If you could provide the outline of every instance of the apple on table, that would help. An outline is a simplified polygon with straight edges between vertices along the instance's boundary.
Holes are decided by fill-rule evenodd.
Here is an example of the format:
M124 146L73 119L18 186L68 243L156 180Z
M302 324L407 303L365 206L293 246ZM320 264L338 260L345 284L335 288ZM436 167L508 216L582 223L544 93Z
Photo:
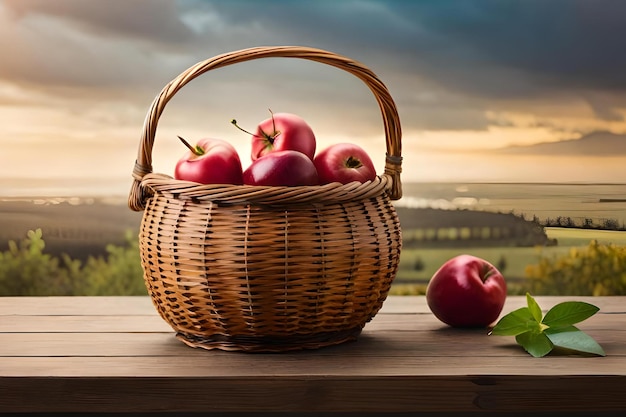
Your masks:
M427 304L435 316L443 322L453 327L486 327L494 323L502 311L507 295L507 289L506 282L501 272L491 263L481 258L467 254L463 254L454 257L445 262L434 274L427 285L426 294Z

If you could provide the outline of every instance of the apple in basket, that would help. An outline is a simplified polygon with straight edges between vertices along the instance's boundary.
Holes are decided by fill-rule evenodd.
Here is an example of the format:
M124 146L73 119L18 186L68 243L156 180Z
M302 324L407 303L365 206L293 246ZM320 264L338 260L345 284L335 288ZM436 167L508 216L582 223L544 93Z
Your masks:
M313 161L318 173L320 184L325 184L335 182L345 184L356 181L363 183L372 180L376 179L376 171L373 163L370 157L364 149L357 144L349 143L337 143L326 148L317 154Z
M309 124L300 116L290 113L272 113L270 109L271 117L259 123L255 135L237 126L237 122L234 118L231 123L244 132L252 135L252 144L251 157L252 161L270 153L279 151L290 150L298 151L306 155L312 160L314 156L316 148L316 139L313 131Z
M196 145L192 146L186 140L179 136L179 139L187 146L188 150L178 161L175 167L174 176L176 179L196 182L204 184L228 184L239 185L243 184L243 171L241 162L238 154L235 148L229 143L223 140L212 138L205 138L198 140Z
M317 171L311 159L306 155L300 152L292 150L284 150L269 153L253 161L249 167L243 173L243 181L245 185L268 186L310 186L319 184Z
M501 272L493 265L484 259L471 255L463 254L454 257L445 262L434 274L428 284L426 291L426 298L428 306L436 317L443 322L453 327L486 327L496 321L503 308L507 293L506 283Z

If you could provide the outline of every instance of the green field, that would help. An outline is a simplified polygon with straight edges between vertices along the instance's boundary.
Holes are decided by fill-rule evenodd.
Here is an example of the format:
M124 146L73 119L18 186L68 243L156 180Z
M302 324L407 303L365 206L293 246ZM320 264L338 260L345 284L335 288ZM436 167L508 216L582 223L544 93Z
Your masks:
M536 264L541 257L549 257L567 254L574 247L586 247L592 239L605 244L611 243L626 246L626 232L618 231L595 230L562 228L545 228L546 232L549 238L557 239L558 244L554 246L538 247L483 247L439 248L403 249L402 251L399 270L394 285L393 293L411 293L423 291L424 287L435 272L445 261L457 255L464 254L470 254L487 260L500 268L514 291L517 286L523 283L525 275L524 271L527 265ZM423 268L416 270L418 264Z
M559 246L586 246L590 241L594 239L603 244L607 244L611 243L622 246L626 246L626 232L622 231L598 230L582 229L560 228L548 228L545 229L549 237L557 239Z

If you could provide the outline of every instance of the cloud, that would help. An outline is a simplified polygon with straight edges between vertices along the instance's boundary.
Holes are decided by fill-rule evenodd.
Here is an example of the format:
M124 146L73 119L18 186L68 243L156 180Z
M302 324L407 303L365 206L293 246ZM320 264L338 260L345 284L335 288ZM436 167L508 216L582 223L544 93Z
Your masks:
M626 75L620 70L626 63L626 57L619 53L626 28L624 24L626 4L619 0L597 0L592 3L585 0L516 0L503 2L498 0L393 1L342 1L320 0L313 2L257 0L240 0L225 2L197 1L186 3L197 14L207 13L215 17L212 22L221 21L220 28L247 27L263 35L262 41L287 37L302 43L313 42L338 48L339 52L349 50L360 56L394 56L393 63L411 65L429 72L429 76L444 79L450 77L461 80L482 80L484 85L475 86L487 89L495 81L468 70L474 67L500 71L502 75L528 74L534 83L590 88L626 88ZM503 91L499 86L491 93L504 94L519 91L515 85ZM214 33L211 25L206 25L206 33Z
M262 44L298 44L322 47L368 61L381 68L437 81L441 85L488 97L519 97L540 95L548 89L626 89L626 56L620 53L622 40L626 35L626 3L619 0L552 0L548 2L539 0L508 1L486 0L403 1L399 0L318 0L314 2L261 0L201 1L133 0L92 1L80 0L4 0L4 8L17 20L43 32L42 21L57 20L79 33L157 44L154 50L177 47L183 53L196 57Z
M0 4L0 55L8 57L0 68L0 78L26 88L48 89L68 96L91 95L98 96L116 89L127 97L130 90L141 92L147 89L154 90L156 85L190 62L185 46L195 35L180 19L174 2L137 0L128 2L115 0L109 2L62 0L52 2L35 0L18 1L6 0Z
M225 2L200 1L185 3L197 16L212 16L208 21L221 23L196 27L199 39L212 41L225 50L249 45L251 37L265 44L300 44L316 46L345 54L366 63L380 74L410 117L405 120L414 129L485 129L489 124L483 113L495 110L513 111L535 106L540 102L546 107L564 106L571 102L584 101L591 111L590 116L611 122L623 117L615 110L626 105L624 93L626 86L626 56L620 53L622 40L626 37L626 3L618 0L553 0L548 2L539 0L507 1L491 0L399 1L337 1L323 0L313 2L241 0ZM433 115L435 108L450 112L442 126L442 110ZM434 100L426 101L415 98L427 94Z
M4 0L3 4L16 20L36 19L43 17L59 19L68 25L76 26L79 30L96 34L100 36L109 36L118 37L122 39L130 37L151 42L180 43L187 41L193 36L192 32L180 19L176 3L168 0L112 0L104 2L98 1L70 0Z
M548 2L540 0L507 1L491 0L451 0L438 2L389 2L397 12L411 17L430 37L421 39L435 41L430 51L426 42L412 42L419 39L408 39L404 47L410 50L409 41L415 52L425 53L431 69L445 70L438 77L460 81L459 87L471 88L472 84L462 82L474 80L479 82L473 86L482 91L496 95L539 94L542 88L626 89L626 75L623 70L626 58L618 52L626 31L625 25L626 3L617 0L601 0L590 2L583 0L553 0ZM506 77L518 75L519 79L508 87L499 78L491 79L484 75ZM487 70L481 73L473 72L472 68ZM456 64L445 69L444 63Z

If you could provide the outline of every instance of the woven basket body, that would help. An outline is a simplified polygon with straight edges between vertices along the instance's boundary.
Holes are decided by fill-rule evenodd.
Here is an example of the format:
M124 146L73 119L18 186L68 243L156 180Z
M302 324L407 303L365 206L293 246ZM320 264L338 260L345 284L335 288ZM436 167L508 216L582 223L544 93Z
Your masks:
M140 253L147 289L159 314L176 332L179 339L191 346L211 349L276 352L324 347L356 339L363 328L381 308L397 272L401 248L401 228L392 200L400 197L400 131L394 104L381 82L362 65L325 51L298 47L268 47L238 51L199 63L168 84L155 100L147 119L135 169L129 204L133 210L144 210L139 235ZM295 57L315 60L345 69L361 77L374 93L381 107L387 140L386 172L369 183L333 184L308 187L270 187L223 185L205 185L174 179L167 175L152 173L150 156L158 118L170 97L192 78L211 69L245 60L266 57Z

